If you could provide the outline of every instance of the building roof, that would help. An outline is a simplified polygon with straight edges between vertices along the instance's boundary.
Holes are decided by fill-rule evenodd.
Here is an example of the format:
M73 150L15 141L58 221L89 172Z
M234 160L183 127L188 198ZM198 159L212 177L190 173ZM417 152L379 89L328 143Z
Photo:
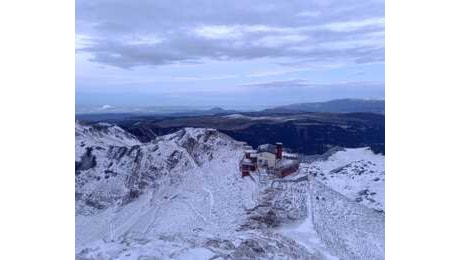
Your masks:
M258 145L257 151L260 152L267 152L271 153L276 154L276 146L271 144L264 144L259 146Z
M266 154L270 155L274 157L276 157L276 154L274 153L264 151L262 152L256 153L259 155Z
M285 152L283 151L282 155L284 158L284 156L293 158L297 158L298 156L298 154Z

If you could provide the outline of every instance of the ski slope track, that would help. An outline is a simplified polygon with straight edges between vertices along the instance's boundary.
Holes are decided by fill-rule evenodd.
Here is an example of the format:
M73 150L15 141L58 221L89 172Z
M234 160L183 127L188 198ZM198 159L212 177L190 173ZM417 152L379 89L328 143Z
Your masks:
M298 173L280 179L262 170L251 173L251 177L241 178L239 164L244 152L243 145L222 133L208 129L185 128L172 134L158 137L150 143L141 143L134 137L117 126L103 123L88 126L76 121L75 163L76 235L76 259L319 259L384 259L384 156L374 154L365 148L339 150L324 158L319 158L302 163Z

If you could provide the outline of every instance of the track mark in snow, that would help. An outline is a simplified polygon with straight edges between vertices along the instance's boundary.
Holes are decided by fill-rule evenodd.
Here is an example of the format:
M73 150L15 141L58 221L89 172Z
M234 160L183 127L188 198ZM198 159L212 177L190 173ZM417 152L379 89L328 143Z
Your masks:
M196 214L197 215L206 223L210 222L201 214L201 213L197 211L195 207L188 201L183 202L188 205Z
M293 200L300 200L300 197L307 196L305 200L306 205L305 212L305 218L296 223L286 224L280 227L274 229L275 232L285 237L292 239L309 252L313 252L316 254L321 256L321 259L338 259L329 253L325 244L321 241L320 237L314 227L313 220L313 216L312 212L313 208L311 199L310 182L308 176L303 176L299 178L279 180L279 179L272 180L271 184L269 185L270 189L276 189L282 184L289 185L295 185L302 182L307 184L306 187L306 193L299 194L294 192L293 196ZM286 188L286 186L282 185L282 187ZM282 192L285 192L284 188Z
M155 223L157 219L159 210L160 210L160 205L156 205L158 206L155 209L155 211L152 218L151 219L149 225L148 224L146 228L145 228L143 232L144 234L148 233Z
M212 191L207 188L203 188L203 190L207 192L209 196L210 201L209 212L209 216L207 217L212 218L212 212L214 205L214 197Z
M153 201L153 200L151 201L150 206L151 208L153 205L157 205L156 206L154 209L155 211L151 220L149 224L144 230L143 233L145 234L149 232L155 223L158 218L158 214L161 209L164 205L165 204L178 196L178 194L173 194L175 195L170 196L167 200L162 203L160 203L159 204L158 199Z

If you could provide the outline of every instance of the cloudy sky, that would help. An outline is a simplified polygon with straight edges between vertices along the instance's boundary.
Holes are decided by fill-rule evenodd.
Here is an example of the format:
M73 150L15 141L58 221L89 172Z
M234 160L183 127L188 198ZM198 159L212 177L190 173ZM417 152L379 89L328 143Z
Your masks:
M372 0L187 0L76 0L76 108L88 106L108 107L135 106L215 106L250 109L299 102L319 101L340 98L384 98L384 1Z

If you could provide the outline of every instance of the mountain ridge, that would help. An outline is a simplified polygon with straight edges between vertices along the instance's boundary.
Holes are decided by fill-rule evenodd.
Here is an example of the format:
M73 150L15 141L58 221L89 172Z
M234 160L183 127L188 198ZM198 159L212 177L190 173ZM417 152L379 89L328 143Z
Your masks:
M343 99L335 99L326 101L310 102L295 103L261 109L245 110L231 109L227 109L217 106L208 109L186 108L155 109L150 107L125 109L119 108L117 109L107 110L81 111L75 114L77 120L84 120L95 121L138 117L174 117L195 116L218 115L223 115L235 113L279 113L283 114L290 113L318 112L329 113L347 113L364 112L384 114L385 106L385 101L378 99L357 99L345 98Z
M385 100L369 99L338 99L322 102L318 102L298 103L271 108L263 110L260 112L271 113L283 113L306 112L317 112L340 113L355 113L362 112L384 114L385 110Z

